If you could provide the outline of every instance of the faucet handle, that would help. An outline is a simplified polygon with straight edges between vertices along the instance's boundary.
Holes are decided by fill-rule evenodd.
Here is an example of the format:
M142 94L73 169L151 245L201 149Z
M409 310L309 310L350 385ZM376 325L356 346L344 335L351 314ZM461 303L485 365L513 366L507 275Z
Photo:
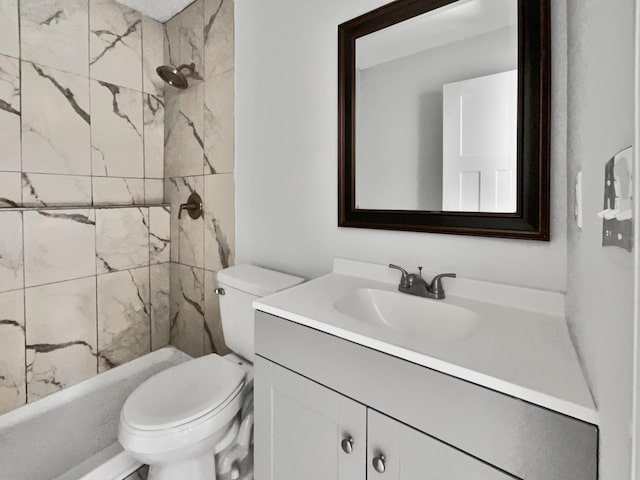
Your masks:
M405 288L408 287L408 281L407 279L409 274L408 273L405 269L399 266L393 264L389 264L389 268L394 269L401 271L402 275L400 285Z
M454 273L444 273L435 276L432 280L431 285L431 291L436 297L441 299L445 298L444 294L444 290L442 284L442 278L455 278L458 276Z

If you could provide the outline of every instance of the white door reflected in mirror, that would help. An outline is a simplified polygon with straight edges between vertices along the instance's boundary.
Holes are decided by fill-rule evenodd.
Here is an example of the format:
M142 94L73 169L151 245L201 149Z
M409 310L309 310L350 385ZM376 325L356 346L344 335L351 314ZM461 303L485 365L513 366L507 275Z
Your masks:
M355 197L357 209L416 211L445 211L513 213L517 207L518 1L514 0L462 0L360 38L356 40Z
M515 213L517 206L516 189L517 175L517 70L506 72L444 85L443 128L443 211L492 212Z

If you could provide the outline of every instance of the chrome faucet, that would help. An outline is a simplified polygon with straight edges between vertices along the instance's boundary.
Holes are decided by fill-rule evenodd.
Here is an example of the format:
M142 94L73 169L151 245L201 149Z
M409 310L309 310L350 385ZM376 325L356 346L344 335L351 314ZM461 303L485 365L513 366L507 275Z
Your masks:
M403 293L440 300L445 298L445 292L442 283L442 278L456 278L456 273L447 273L436 275L429 284L422 276L422 267L418 267L420 273L416 274L414 273L410 274L404 269L396 265L390 264L389 268L400 270L402 274L398 290Z

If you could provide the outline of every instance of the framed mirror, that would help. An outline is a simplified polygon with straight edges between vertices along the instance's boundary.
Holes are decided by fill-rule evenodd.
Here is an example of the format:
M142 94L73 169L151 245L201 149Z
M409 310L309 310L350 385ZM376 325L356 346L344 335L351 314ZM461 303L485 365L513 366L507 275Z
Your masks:
M543 240L549 240L550 194L549 148L550 110L550 35L549 0L398 0L339 25L339 226Z

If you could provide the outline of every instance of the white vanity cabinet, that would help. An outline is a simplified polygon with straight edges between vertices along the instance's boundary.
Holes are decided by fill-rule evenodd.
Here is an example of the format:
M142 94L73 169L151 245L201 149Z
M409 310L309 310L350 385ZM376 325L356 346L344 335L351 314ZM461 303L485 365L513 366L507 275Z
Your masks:
M362 480L369 479L392 480L419 480L445 478L484 480L508 480L514 478L427 435L265 359L258 357L255 363L256 447L255 480Z
M260 445L255 454L255 480L349 480L364 479L366 472L366 407L305 378L259 357L255 360L255 444Z
M255 329L255 480L359 480L425 480L445 478L483 480L598 480L598 429L595 425L476 384L440 372L283 318L257 311Z

